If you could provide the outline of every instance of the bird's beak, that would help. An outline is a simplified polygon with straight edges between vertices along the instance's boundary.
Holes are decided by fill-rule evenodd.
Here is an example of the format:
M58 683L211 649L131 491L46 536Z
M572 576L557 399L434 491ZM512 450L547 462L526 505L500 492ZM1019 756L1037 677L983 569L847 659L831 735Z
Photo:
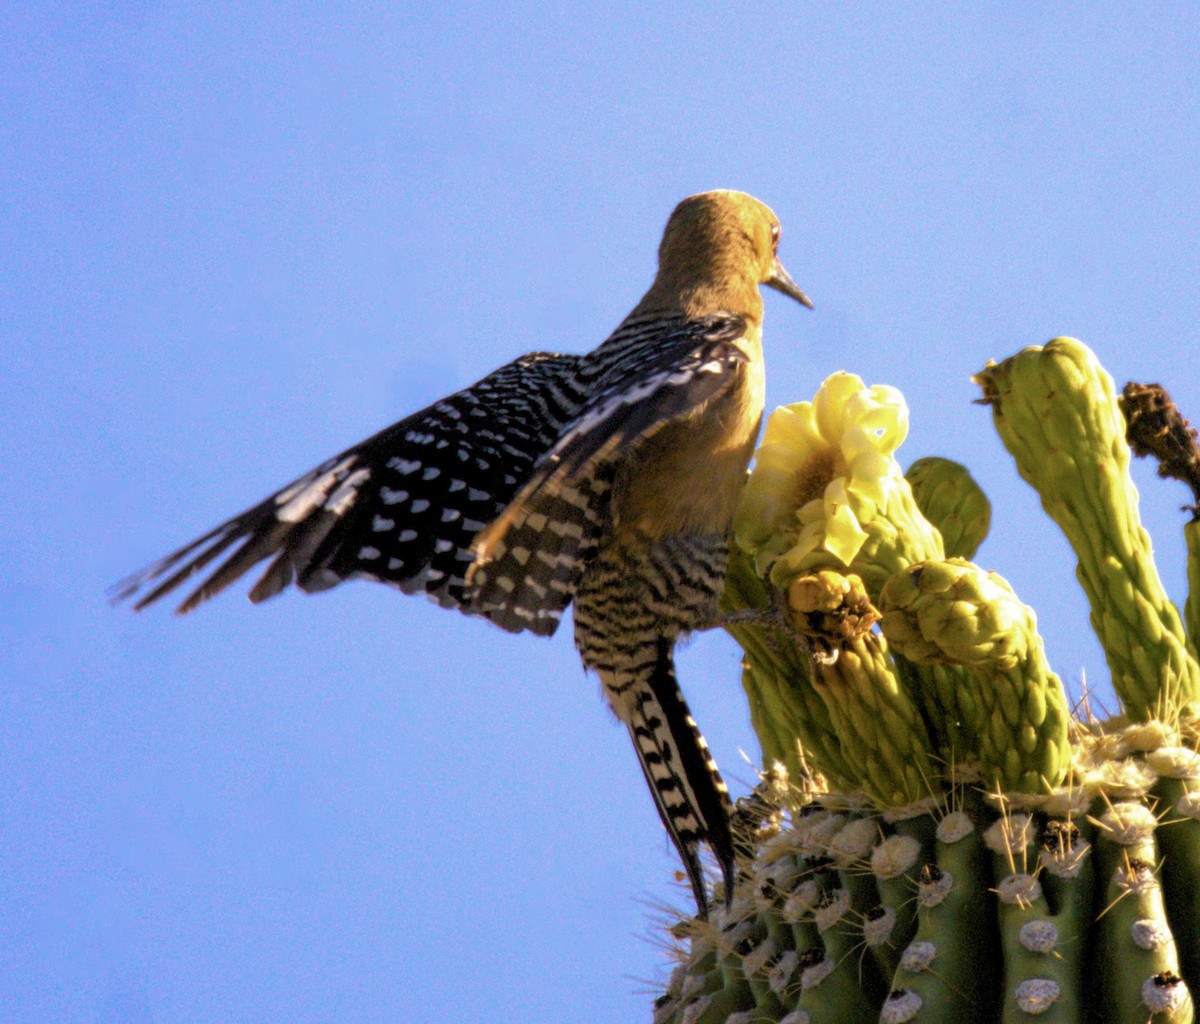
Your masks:
M765 284L811 309L813 308L813 304L795 282L776 256L773 261L770 276L765 280Z

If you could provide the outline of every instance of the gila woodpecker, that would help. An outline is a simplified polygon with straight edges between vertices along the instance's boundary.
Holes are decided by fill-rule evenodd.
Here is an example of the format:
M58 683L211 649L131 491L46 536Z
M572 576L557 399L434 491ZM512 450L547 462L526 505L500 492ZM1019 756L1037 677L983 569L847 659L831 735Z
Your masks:
M764 401L760 284L812 306L777 259L780 223L768 207L743 193L714 190L681 201L668 220L659 250L659 270L648 292L606 341L584 356L531 352L340 454L114 588L117 600L136 596L139 610L227 555L178 608L183 614L219 592L264 559L271 561L248 595L254 603L272 597L291 583L310 593L356 577L378 581L490 620L505 630L549 636L574 600L575 641L585 667L597 671L613 711L626 726L664 826L681 856L701 914L708 908L699 844L707 842L721 865L727 899L734 884L729 794L676 682L672 651L681 635L714 621L724 574L731 520L760 425Z

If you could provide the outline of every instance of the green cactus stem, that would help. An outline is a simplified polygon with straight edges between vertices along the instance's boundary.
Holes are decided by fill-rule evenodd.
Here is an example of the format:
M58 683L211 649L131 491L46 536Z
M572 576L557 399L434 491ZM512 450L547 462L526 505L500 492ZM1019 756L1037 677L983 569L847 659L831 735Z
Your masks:
M862 934L851 891L841 884L839 873L828 864L820 867L820 894L810 913L820 943L809 948L806 958L802 955L798 1008L809 1013L812 1021L839 1021L870 1013L883 993L881 984L872 984L871 961L863 957Z
M929 727L933 744L940 763L953 771L963 768L970 760L975 746L975 735L982 715L970 679L962 669L947 665L918 665L893 649L893 667L903 685L916 695ZM919 510L942 535L948 556L970 558L986 535L990 524L990 503L964 467L948 459L929 457L916 461L905 474Z
M886 642L880 634L869 633L844 646L835 661L816 664L812 686L826 705L856 785L883 807L903 807L928 796L934 788L937 771L925 725L909 694L902 689L888 659Z
M914 499L921 512L940 532L947 557L973 558L990 529L991 505L986 495L963 465L951 460L932 456L916 460L904 474L912 490Z
M1189 596L1183 621L1162 592L1127 475L1129 456L1111 383L1080 344L1062 339L989 368L981 377L1004 442L1076 548L1081 580L1125 711L1106 721L1071 721L1061 684L1048 666L1034 616L1002 578L965 560L986 533L987 501L963 469L944 460L918 460L905 482L892 455L907 429L907 410L898 392L844 375L831 376L814 402L789 407L769 431L738 524L722 608L726 627L744 647L743 682L769 771L733 814L737 870L731 904L715 897L711 921L685 920L672 929L679 961L654 1009L654 1024L1033 1024L1191 1024L1200 983L1200 708L1195 646L1200 637L1200 516L1187 524ZM1200 505L1200 457L1193 434L1160 389L1126 390L1130 442L1193 483Z
M1159 858L1155 836L1158 826L1156 816L1141 802L1114 803L1098 820L1097 845L1099 879L1105 884L1105 908L1098 922L1099 941L1096 950L1104 1005L1111 1008L1111 1020L1155 1019L1178 1024L1190 1024L1194 1016L1190 994L1180 975L1178 957L1163 900L1157 869Z
M970 672L978 702L978 718L969 723L986 782L995 782L1003 792L1043 793L1058 786L1070 762L1069 711L1062 685L1047 665L1033 612L1018 600L1005 580L961 559L921 564L891 578L880 599L883 631L903 655L917 663L958 665Z
M1129 448L1125 440L1125 426L1111 380L1090 351L1072 338L1056 338L1044 347L1028 348L999 364L993 363L975 377L992 409L995 426L1023 478L1037 490L1044 509L1065 533L1078 559L1077 576L1091 603L1091 623L1104 649L1116 691L1128 713L1141 718L1170 714L1200 701L1200 667L1189 652L1179 614L1166 596L1153 561L1151 543L1139 520L1137 494L1129 474Z
M935 861L924 865L917 884L918 930L905 949L894 974L891 990L904 990L920 1001L920 1021L973 1020L987 1007L995 1004L998 977L995 914L989 894L987 865L982 839L970 815L959 809L943 816L937 825ZM963 936L973 936L972 941L963 941Z
M742 682L749 701L752 721L762 743L765 763L781 762L791 776L800 777L807 771L806 757L835 781L855 789L860 772L846 754L828 701L824 700L814 683L816 669L807 646L813 639L801 637L788 625L779 593L757 576L750 555L734 549L730 555L720 609L726 616L725 629L737 640L745 653ZM743 619L744 612L758 613L759 621Z
M980 771L977 756L977 735L985 712L980 706L975 684L964 669L953 665L918 664L903 656L893 647L891 651L894 669L903 686L914 695L929 728L931 740L942 774L952 778L965 774L978 778Z
M1089 847L1078 836L1078 829L1055 827L1052 838L1043 838L1039 854L1037 822L1028 814L1007 812L989 828L985 837L992 852L1004 963L1003 990L1000 997L1001 1019L1006 1024L1025 1022L1035 1016L1055 1024L1070 1024L1081 1019L1084 945L1077 928L1084 905L1090 913L1091 887L1085 883L1072 886L1088 862ZM1047 896L1049 879L1057 880L1061 899L1057 913L1053 911Z

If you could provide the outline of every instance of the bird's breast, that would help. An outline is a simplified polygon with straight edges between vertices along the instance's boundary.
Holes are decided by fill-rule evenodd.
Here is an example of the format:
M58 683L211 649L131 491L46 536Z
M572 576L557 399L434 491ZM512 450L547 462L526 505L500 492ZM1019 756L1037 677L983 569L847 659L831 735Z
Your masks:
M725 533L730 525L761 424L765 390L763 365L756 338L748 339L751 359L733 369L735 377L730 387L686 416L671 423L642 443L618 473L613 492L613 522L616 539L655 540L674 533Z

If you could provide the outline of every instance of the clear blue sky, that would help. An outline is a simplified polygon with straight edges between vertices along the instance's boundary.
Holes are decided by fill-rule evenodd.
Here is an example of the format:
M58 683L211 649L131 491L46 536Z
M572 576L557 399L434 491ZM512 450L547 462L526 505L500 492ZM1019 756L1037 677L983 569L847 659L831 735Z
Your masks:
M1088 342L1118 379L1161 380L1199 418L1200 18L1191 5L1041 4L637 4L118 5L9 3L0 15L0 518L4 538L0 598L0 1013L2 1021L646 1021L646 978L663 975L645 901L688 901L627 742L577 663L567 628L549 643L506 633L362 582L253 609L235 592L185 620L108 608L104 586L264 495L323 458L530 348L590 349L617 323L650 281L660 228L676 200L707 187L743 188L772 205L784 222L783 259L818 307L813 314L767 296L769 403L807 398L837 368L901 387L914 415L902 461L937 452L968 462L995 502L998 526L978 557L1037 608L1054 665L1071 687L1106 676L1066 550L995 438L968 377L988 360L1066 332ZM742 793L757 755L730 641L709 634L681 656L683 686L726 773ZM1182 598L1181 488L1138 469L1145 513L1171 593Z

